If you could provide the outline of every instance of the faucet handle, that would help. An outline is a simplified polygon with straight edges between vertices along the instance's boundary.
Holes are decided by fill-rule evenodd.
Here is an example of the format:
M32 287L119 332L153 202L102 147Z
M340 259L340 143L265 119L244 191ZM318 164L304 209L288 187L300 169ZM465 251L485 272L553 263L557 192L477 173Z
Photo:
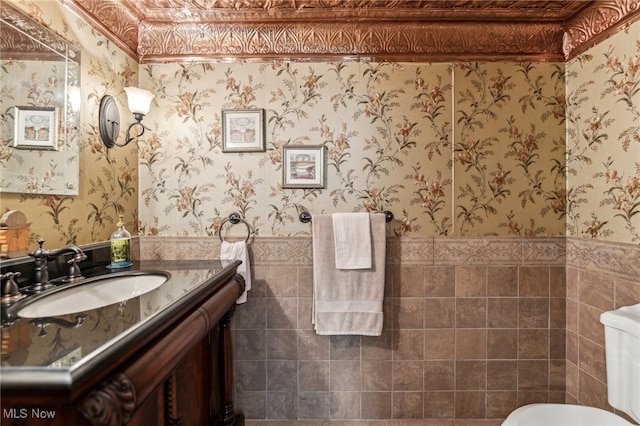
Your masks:
M9 272L0 276L1 284L2 282L1 291L1 304L10 304L15 302L23 297L21 293L18 284L13 280L22 274L19 272Z
M31 256L35 258L36 259L44 259L48 255L48 251L42 248L45 241L44 239L40 238L38 240L39 248L28 254Z
M85 278L81 272L80 268L78 267L77 262L85 260L87 258L86 254L82 253L78 253L66 262L69 266L66 281L71 282L77 281Z

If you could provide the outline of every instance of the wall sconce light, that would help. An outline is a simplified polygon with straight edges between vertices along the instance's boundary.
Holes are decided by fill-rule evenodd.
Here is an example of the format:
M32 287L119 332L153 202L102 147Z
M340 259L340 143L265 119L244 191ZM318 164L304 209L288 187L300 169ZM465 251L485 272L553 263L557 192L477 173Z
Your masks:
M129 108L133 114L136 121L128 126L126 131L124 143L121 144L116 142L119 133L120 125L120 116L116 101L111 95L106 95L102 98L99 109L99 129L102 141L107 148L115 146L124 147L134 139L143 135L145 130L152 130L141 123L142 119L148 112L151 106L151 102L156 95L146 90L134 87L124 87L127 96ZM141 129L137 135L131 136L131 131L132 127L138 125Z

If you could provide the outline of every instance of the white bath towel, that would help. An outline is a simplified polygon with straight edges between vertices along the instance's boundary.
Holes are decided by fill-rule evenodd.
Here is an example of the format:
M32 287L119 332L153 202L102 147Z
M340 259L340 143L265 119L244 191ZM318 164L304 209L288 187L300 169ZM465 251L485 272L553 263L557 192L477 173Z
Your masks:
M372 238L372 264L370 269L345 270L336 268L333 226L332 215L314 214L313 219L313 306L312 321L317 334L326 335L364 335L377 336L381 334L383 325L383 307L385 272L385 257L386 243L384 214L370 214L370 230Z
M245 290L241 296L236 301L237 304L245 303L247 300L247 293L251 288L251 271L249 259L249 254L247 245L244 241L232 242L234 243L223 241L220 248L220 259L224 261L227 260L241 260L242 264L238 266L237 271L245 280Z
M371 253L371 240L370 217L370 213L334 213L332 216L335 250L335 260L336 268L341 269L370 269L372 264Z

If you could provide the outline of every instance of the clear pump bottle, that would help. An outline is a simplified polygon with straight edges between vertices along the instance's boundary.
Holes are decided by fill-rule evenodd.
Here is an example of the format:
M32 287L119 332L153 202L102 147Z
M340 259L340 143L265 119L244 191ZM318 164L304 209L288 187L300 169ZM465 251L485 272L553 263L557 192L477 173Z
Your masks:
M122 268L130 266L132 264L131 259L131 254L130 246L131 234L124 228L123 217L124 216L120 215L116 231L111 235L110 240L111 268Z

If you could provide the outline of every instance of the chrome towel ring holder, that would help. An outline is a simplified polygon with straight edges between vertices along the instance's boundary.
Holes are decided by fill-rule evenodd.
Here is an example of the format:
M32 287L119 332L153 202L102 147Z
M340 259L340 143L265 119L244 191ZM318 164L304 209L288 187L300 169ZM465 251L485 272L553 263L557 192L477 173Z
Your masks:
M225 223L229 222L233 225L240 223L240 222L244 223L247 229L247 236L245 240L245 244L251 236L251 228L248 222L244 219L242 217L238 212L232 213L226 218L221 222L219 230L219 237L221 242L225 241L222 235L223 227Z

